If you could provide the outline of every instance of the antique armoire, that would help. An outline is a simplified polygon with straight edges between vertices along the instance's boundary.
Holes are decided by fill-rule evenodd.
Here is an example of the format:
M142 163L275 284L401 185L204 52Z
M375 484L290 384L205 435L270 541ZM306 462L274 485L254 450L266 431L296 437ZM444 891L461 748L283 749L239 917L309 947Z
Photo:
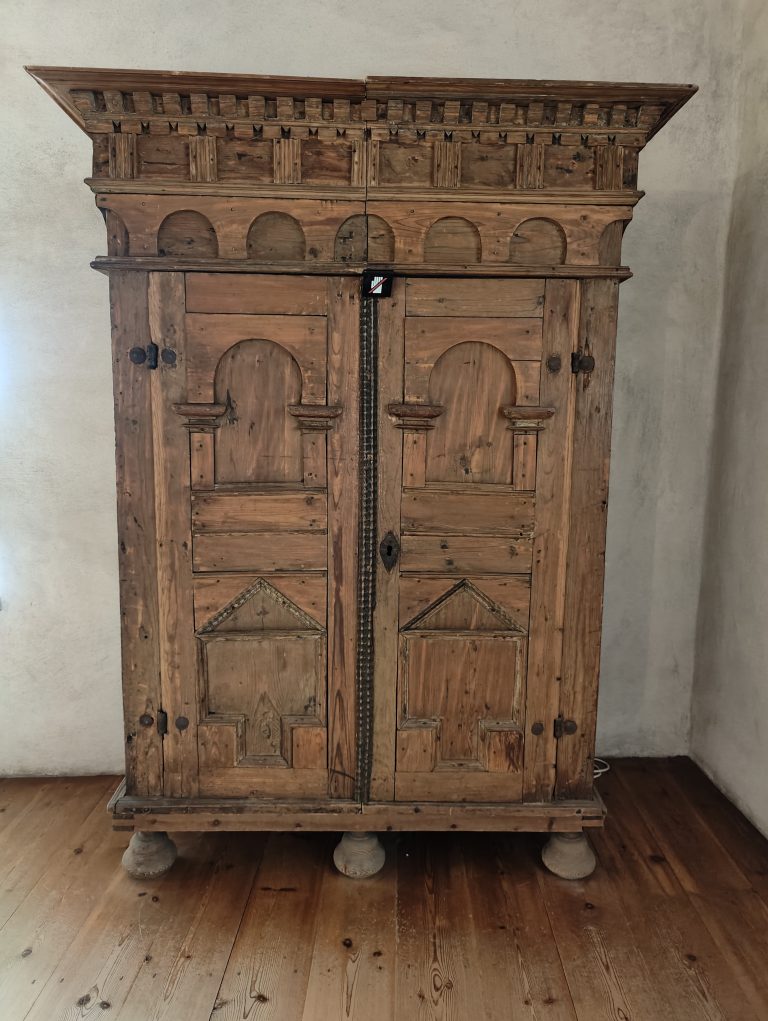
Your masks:
M561 876L586 876L595 864L584 830L604 823L593 777L614 352L622 237L637 202L637 156L648 140L695 91L694 86L380 77L361 81L35 67L28 71L93 140L92 189L106 224L108 254L92 264L109 277L113 338L126 778L110 804L116 828L135 832L123 861L130 874L146 877L166 870L176 854L169 830L328 830L344 832L334 861L348 875L372 875L384 860L376 833L393 829L547 831L544 863Z

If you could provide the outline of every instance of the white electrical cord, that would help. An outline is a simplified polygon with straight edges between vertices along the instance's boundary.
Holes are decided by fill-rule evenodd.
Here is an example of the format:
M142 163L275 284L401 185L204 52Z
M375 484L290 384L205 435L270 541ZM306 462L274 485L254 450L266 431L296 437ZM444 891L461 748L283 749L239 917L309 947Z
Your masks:
M600 758L594 758L593 763L593 779L598 779L609 771L611 767L606 761Z

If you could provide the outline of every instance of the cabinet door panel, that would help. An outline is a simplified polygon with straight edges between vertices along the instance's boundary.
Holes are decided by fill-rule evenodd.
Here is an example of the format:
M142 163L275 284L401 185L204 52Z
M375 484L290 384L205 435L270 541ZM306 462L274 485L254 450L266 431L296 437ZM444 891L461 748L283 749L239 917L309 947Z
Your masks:
M400 546L396 567L380 563L377 574L376 643L376 712L372 796L379 799L447 801L500 801L545 800L552 796L555 758L552 734L559 658L551 652L561 646L564 546L552 538L562 533L567 510L568 446L574 388L568 367L578 288L571 282L514 281L462 280L460 301L452 300L453 280L423 282L397 281L392 297L380 310L380 400L379 533L393 532ZM545 358L558 352L562 371L549 372ZM531 736L531 724L546 712L546 725ZM485 303L494 314L482 315Z
M184 610L175 644L188 667L177 675L177 692L168 686L166 701L171 721L181 712L188 723L174 740L195 743L196 792L204 796L350 797L354 765L354 661L356 548L356 337L348 335L357 298L354 281L324 281L324 304L313 301L312 315L304 315L281 280L270 290L269 280L248 277L226 288L230 305L239 294L245 308L269 308L269 315L176 310L176 365L164 364L158 375L156 418L165 421L163 456L185 476L183 491L175 494L180 546L187 557L176 578L177 597ZM187 292L193 308L216 307L213 296L194 285ZM166 506L174 482L166 477L155 494L158 507ZM168 758L166 790L173 788L174 760Z

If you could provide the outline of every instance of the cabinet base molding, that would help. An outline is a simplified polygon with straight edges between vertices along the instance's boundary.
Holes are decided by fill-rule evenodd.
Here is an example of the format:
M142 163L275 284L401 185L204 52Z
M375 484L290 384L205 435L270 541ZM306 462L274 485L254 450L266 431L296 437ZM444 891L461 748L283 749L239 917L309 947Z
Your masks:
M501 804L495 803L359 803L354 801L294 802L249 798L216 799L200 797L174 799L128 796L122 783L108 805L115 830L132 832L267 831L383 832L394 831L474 831L580 833L584 828L603 827L606 811L598 792L593 790L591 799L538 803Z
M158 878L170 869L177 857L177 847L164 831L150 832L139 831L134 833L122 858L123 869L133 878L143 880Z
M334 864L338 871L348 878L359 879L369 878L376 874L383 868L385 861L385 851L376 834L371 832L353 832L345 832L333 853Z

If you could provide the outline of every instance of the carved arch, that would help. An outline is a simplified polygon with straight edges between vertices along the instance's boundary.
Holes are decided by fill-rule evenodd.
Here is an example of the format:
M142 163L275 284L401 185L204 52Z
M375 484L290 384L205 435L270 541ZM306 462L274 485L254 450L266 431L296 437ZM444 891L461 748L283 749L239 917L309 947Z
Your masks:
M510 484L512 476L512 438L500 409L503 405L515 405L517 397L517 380L514 366L505 353L496 346L486 342L469 341L456 344L444 350L434 364L429 379L429 403L445 407L444 413L437 418L427 436L426 482L494 483Z
M193 210L180 210L167 215L160 225L157 238L158 256L166 257L218 258L218 241L215 229L209 220L202 214Z
M621 264L621 250L624 231L631 221L627 220L615 220L606 226L602 232L598 244L598 260L600 265L617 266Z
M300 262L306 259L306 238L300 223L292 216L286 213L274 211L261 214L252 223L248 232L246 245L248 258L260 262Z
M102 208L101 211L104 218L107 231L107 251L109 256L125 256L129 254L129 232L123 219L113 210Z
M449 216L438 219L432 224L427 232L424 243L424 262L428 264L448 264L452 265L475 264L481 262L482 252L481 238L477 226L463 217Z
M567 241L565 232L559 223L549 218L531 218L521 222L514 231L510 240L509 262L518 265L560 265L565 263L567 252Z
M394 235L391 227L384 219L375 215L357 214L346 219L337 232L334 245L334 261L357 263L361 262L386 263L394 261Z
M299 427L289 408L301 401L302 375L298 362L286 348L270 340L249 338L233 345L220 357L215 374L215 401L226 408L214 433L214 479L218 483L303 482L302 436Z

